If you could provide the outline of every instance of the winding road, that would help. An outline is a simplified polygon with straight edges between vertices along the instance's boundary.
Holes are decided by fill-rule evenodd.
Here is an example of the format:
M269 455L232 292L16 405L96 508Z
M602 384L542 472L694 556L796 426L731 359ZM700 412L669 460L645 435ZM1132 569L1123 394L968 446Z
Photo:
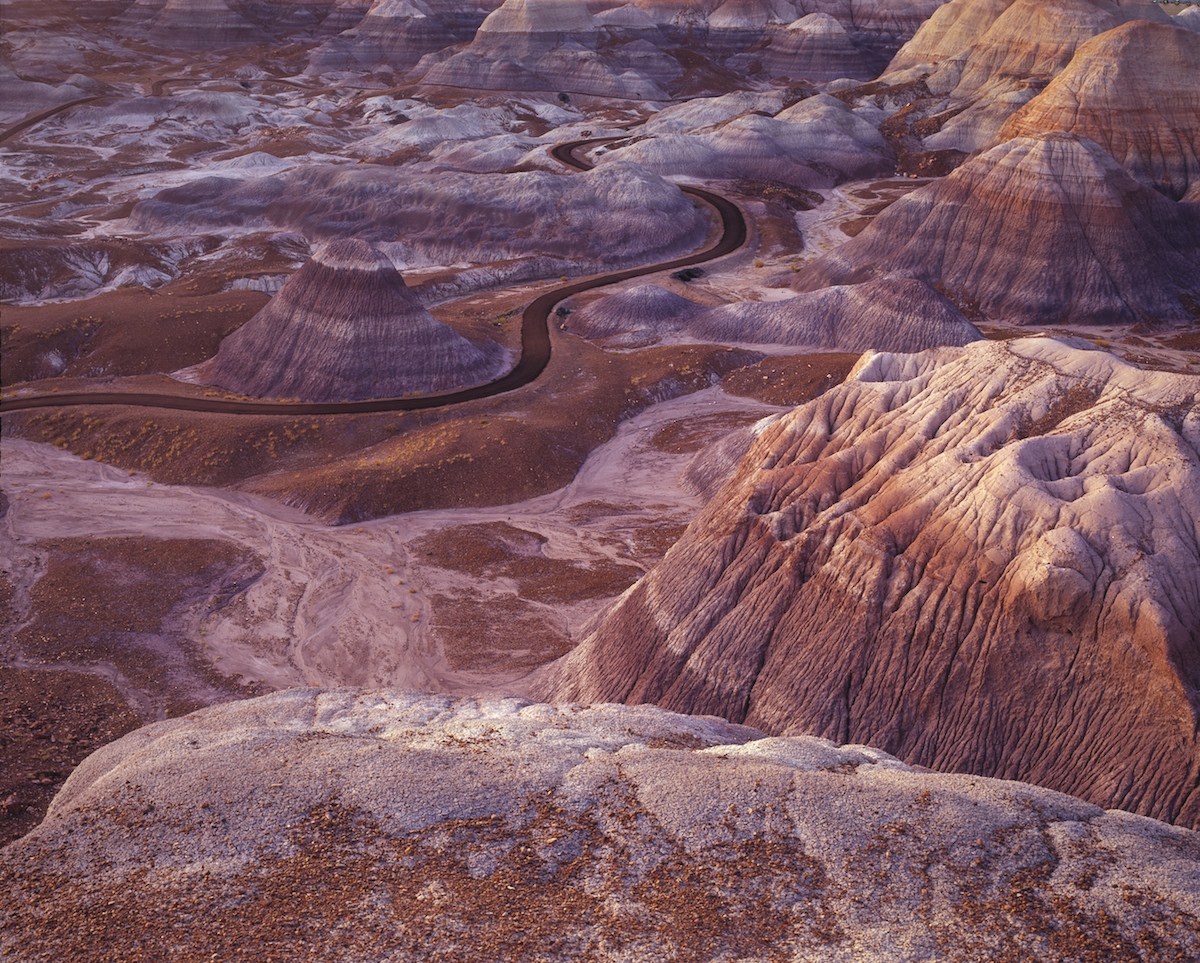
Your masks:
M84 405L120 405L215 413L288 416L369 413L432 409L503 394L533 382L545 369L551 357L549 317L556 304L578 293L639 277L700 264L730 254L746 243L747 223L737 204L717 194L700 188L680 185L683 192L713 207L721 219L722 232L716 242L702 250L676 259L595 275L556 288L536 298L523 312L521 356L517 364L506 374L488 383L440 394L329 403L223 399L148 392L67 392L0 399L0 414L37 408L53 408ZM551 156L565 165L585 172L593 166L580 155L600 144L623 139L619 136L567 142L551 149Z
M20 133L48 119L72 108L104 99L104 95L94 95L66 102L30 116L0 132L0 143L3 143Z

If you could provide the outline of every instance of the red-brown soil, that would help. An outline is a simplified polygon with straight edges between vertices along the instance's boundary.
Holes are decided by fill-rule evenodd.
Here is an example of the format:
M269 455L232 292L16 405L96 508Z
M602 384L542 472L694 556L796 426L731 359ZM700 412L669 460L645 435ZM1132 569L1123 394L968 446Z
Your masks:
M433 564L487 578L506 577L515 582L522 597L550 604L617 595L634 582L642 570L636 566L596 560L585 564L572 559L553 558L543 554L547 540L539 535L502 522L466 525L442 530L419 539L411 548Z
M245 487L334 521L347 522L425 508L507 504L550 491L568 483L591 450L612 436L618 422L654 402L703 388L735 368L760 360L757 354L709 346L657 348L635 354L609 354L578 339L562 337L547 370L537 382L511 394L441 410L395 414L291 418L213 415L131 408L73 408L4 417L4 432L47 443L127 469L147 472L157 482Z
M549 613L539 611L517 596L459 596L437 595L431 601L432 615L430 628L436 635L448 664L453 669L507 674L534 669L570 651L572 644L565 627Z
M39 822L49 801L78 762L93 750L140 725L166 715L180 715L213 702L256 694L261 688L241 685L217 673L180 629L177 616L180 607L209 592L214 606L254 574L254 564L230 544L211 540L126 538L118 539L57 539L37 545L46 567L22 603L8 578L3 581L3 632L0 639L8 663L0 668L0 844L17 837Z
M251 290L188 296L182 284L167 289L156 291L139 288L120 289L80 301L29 306L6 305L0 343L3 356L0 377L6 389L25 381L55 377L119 376L171 371L194 364L214 355L221 339L247 321L268 301L266 295ZM57 371L48 358L56 352L64 366Z
M54 539L38 544L38 551L45 554L45 569L30 590L23 624L5 640L12 653L46 664L99 666L116 673L145 718L180 715L232 695L245 696L251 691L222 676L203 658L179 618L184 607L202 604L214 608L223 604L259 574L258 563L232 543L209 539L159 539L133 537L94 539Z
M0 847L27 832L40 822L50 801L74 767L93 750L143 724L137 713L129 706L117 688L99 676L83 672L24 669L0 665L0 763Z
M791 406L802 404L843 382L860 355L855 353L842 353L833 352L793 356L769 357L754 365L738 369L725 377L721 387L729 393L752 398L772 405Z

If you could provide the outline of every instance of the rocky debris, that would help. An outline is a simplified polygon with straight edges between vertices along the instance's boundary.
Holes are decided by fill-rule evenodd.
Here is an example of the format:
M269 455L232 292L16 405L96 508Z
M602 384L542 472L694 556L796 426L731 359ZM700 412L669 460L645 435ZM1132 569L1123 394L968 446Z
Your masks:
M767 426L735 475L655 569L617 604L571 654L548 669L533 690L541 698L657 704L679 711L713 713L772 732L799 731L877 746L909 762L944 770L1020 779L1192 827L1200 824L1200 540L1200 383L1193 377L1141 371L1087 345L1040 338L939 349L915 355L867 353L845 383Z
M1081 44L1073 60L1041 93L1010 118L999 135L1004 139L1063 131L1091 139L1105 148L1134 178L1178 201L1200 180L1200 85L1200 34L1173 25L1139 20L1127 23Z
M495 343L475 344L432 317L417 300L387 257L366 242L346 239L323 246L283 287L275 297L247 323L222 341L216 357L200 368L200 380L239 394L272 398L297 398L313 401L353 400L449 390L487 381L500 373L507 361L505 352Z
M0 667L0 716L4 751L0 755L0 847L33 829L42 819L51 800L74 767L94 749L147 722L129 707L119 690L108 681L92 673L59 671L51 668L23 669L7 665Z
M996 959L1079 960L1145 953L1160 959L1193 957L1200 946L1200 846L1194 833L1021 784L915 771L879 751L806 737L767 738L752 729L648 708L531 705L516 699L459 700L392 691L307 689L213 708L138 731L90 756L68 781L41 827L0 853L0 951L18 952L24 961L176 958L189 962L249 953L266 957L292 947L327 960L418 959L441 961L786 959L892 961L968 958L962 948Z
M707 308L650 283L600 299L570 316L566 328L591 339L605 339L609 346L644 345L663 340L693 340L715 343L773 344L857 351L872 349L891 351L916 351L943 345L961 345L983 337L955 305L922 282L888 277L859 285L830 287L783 300L739 302Z
M944 292L975 317L1000 319L1022 325L1194 322L1200 309L1200 220L1195 209L1176 204L1136 182L1097 144L1064 133L1038 138L1017 138L974 158L943 179L907 195L877 216L859 235L800 271L793 286L803 291L890 275L919 278Z

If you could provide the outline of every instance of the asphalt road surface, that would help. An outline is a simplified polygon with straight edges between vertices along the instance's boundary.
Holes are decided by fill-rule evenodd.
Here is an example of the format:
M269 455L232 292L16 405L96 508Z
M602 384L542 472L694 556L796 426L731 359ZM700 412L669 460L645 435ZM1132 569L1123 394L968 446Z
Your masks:
M549 318L555 306L567 298L584 291L643 276L697 265L730 254L746 243L747 224L739 208L731 201L710 191L683 185L681 191L715 208L720 218L723 231L715 243L701 251L672 260L596 275L557 287L534 300L523 312L521 357L515 367L495 381L451 392L418 396L327 403L283 402L199 397L162 393L108 391L55 393L0 399L0 413L39 408L54 408L83 405L120 405L230 414L275 415L326 415L432 409L499 395L530 384L543 372L551 357ZM592 166L579 156L589 148L621 138L599 138L565 143L552 148L551 155L561 163L579 170L588 170Z

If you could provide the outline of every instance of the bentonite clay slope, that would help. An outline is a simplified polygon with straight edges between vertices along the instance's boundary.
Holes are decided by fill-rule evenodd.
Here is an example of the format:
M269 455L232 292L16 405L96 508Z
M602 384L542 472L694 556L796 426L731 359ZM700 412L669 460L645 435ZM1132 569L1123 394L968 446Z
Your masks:
M900 50L880 79L892 85L921 80L935 96L946 96L940 105L925 112L945 111L940 129L924 137L924 147L935 150L952 149L970 153L996 145L1003 122L1033 97L1069 63L1078 48L1088 39L1134 19L1171 20L1153 3L1137 0L952 0L937 11L905 47Z
M340 33L316 49L310 57L308 71L314 73L363 71L385 66L393 71L401 71L412 67L425 55L453 45L470 41L483 20L498 4L499 0L485 0L449 3L444 0L376 0L362 19L353 27Z
M41 826L0 853L0 949L25 963L114 960L308 959L478 963L589 960L599 963L722 960L861 961L1123 959L1148 946L1154 959L1194 959L1200 946L1200 836L1023 784L913 771L878 751L802 737L772 740L753 730L648 708L535 706L517 700L463 701L391 691L295 690L211 709L142 729L94 754L72 775Z
M230 7L226 0L168 0L147 26L148 39L154 44L172 49L207 50L240 44L266 41L266 35L256 26Z
M1100 143L1134 178L1178 200L1200 179L1200 48L1200 34L1178 26L1135 20L1083 43L1068 67L1040 94L1005 123L1000 137L1034 136L1054 131L1067 131Z
M918 355L867 354L847 382L766 428L735 474L653 572L636 585L577 648L537 682L538 695L584 701L654 702L679 711L714 713L776 733L791 729L880 747L914 764L1035 782L1091 800L1191 826L1200 824L1200 695L1200 378L1144 372L1103 353L1040 338L939 349Z
M673 129L672 119L703 116L681 108L666 124L647 124L650 136L602 155L599 170L615 159L630 162L662 174L725 179L747 178L776 181L811 189L827 188L843 181L893 173L896 160L879 130L841 101L824 94L803 100L768 117L760 109L748 110L727 120L714 122L688 132Z
M849 36L840 22L826 13L812 13L784 27L777 27L769 35L769 41L762 53L761 67L765 74L774 79L801 79L819 83L844 78L867 80L877 75L885 65L878 56L859 47Z
M364 241L344 240L323 246L248 323L222 341L215 357L202 368L201 380L237 393L266 398L297 398L308 401L333 401L388 397L454 389L488 381L504 366L504 351L497 345L478 346L432 317L414 297L388 258Z
M803 291L893 274L922 279L986 318L1022 324L1173 322L1195 321L1200 312L1200 214L1195 207L1175 203L1135 181L1096 143L1057 133L1041 138L1017 138L974 158L942 180L910 193L882 213L861 233L804 269L793 285Z
M647 344L666 338L721 343L777 344L860 351L870 348L891 351L917 351L944 345L962 345L983 337L956 306L923 282L899 278L885 278L857 285L826 288L787 299L763 302L740 302L708 308L650 284L605 297L570 316L566 329L589 338L614 338L613 343Z
M896 81L924 75L932 93L952 93L958 98L969 97L990 86L1047 82L1069 63L1080 43L1130 20L1147 19L1168 23L1170 18L1148 0L952 0L937 11L897 53L881 79Z

